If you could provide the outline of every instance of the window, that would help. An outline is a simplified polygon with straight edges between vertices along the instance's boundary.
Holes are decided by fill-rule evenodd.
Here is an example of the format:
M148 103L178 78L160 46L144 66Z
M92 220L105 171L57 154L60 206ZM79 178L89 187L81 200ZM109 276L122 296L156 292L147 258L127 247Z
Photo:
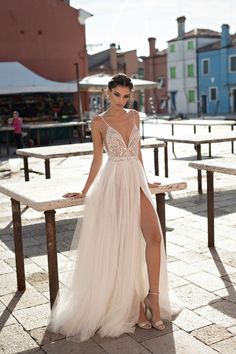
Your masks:
M194 77L194 65L193 64L189 64L187 67L187 76L190 77Z
M210 101L217 101L217 88L215 87L211 87L209 88L210 92Z
M236 56L230 56L229 58L229 62L230 72L236 72Z
M208 75L209 73L209 59L203 59L202 62L202 74L204 75Z
M170 53L175 53L176 51L176 45L174 44L170 44Z
M162 88L165 87L165 78L158 78L157 81L158 88Z
M191 103L195 102L195 91L193 90L189 90L188 93L188 102Z
M176 77L176 67L170 67L170 77L171 79L175 79Z
M138 78L144 78L144 68L138 68Z
M193 50L194 48L193 41L191 40L192 41L188 41L187 44L187 49L189 50Z

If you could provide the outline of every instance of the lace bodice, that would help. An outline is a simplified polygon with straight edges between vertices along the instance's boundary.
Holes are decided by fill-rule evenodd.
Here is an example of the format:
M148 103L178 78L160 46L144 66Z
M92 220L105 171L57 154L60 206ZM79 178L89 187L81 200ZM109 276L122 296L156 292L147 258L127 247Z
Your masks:
M124 140L124 139L120 133L109 125L107 125L106 137L106 141L105 148L108 155L109 160L118 161L120 161L132 159L138 159L138 152L140 137L139 130L135 123L129 137L128 145L127 146Z

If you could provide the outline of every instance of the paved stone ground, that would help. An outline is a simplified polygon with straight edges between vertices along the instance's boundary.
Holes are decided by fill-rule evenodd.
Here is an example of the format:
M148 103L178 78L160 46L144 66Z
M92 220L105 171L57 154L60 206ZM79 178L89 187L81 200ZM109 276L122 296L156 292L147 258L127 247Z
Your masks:
M119 338L101 338L96 335L86 342L78 343L75 337L68 338L45 331L50 311L48 285L46 245L45 240L44 219L41 213L22 207L22 214L27 290L23 293L16 292L16 281L10 205L8 198L0 196L0 353L54 353L58 354L75 353L98 354L106 353L115 354L201 354L215 353L230 354L236 353L236 209L235 205L236 195L236 177L216 174L215 178L216 238L216 249L208 249L207 243L206 195L197 195L196 171L187 166L196 156L193 147L185 144L175 144L175 156L170 152L169 167L171 176L181 177L188 182L188 189L168 195L166 203L167 233L167 249L170 284L175 293L185 304L185 308L172 323L167 323L165 331L161 332L154 329L147 331L137 328L133 335L124 335ZM67 259L67 253L80 210L75 207L57 211L57 231L60 273ZM77 169L79 176L86 177L91 157L72 158L52 160L52 179L56 175L64 176L69 188L69 178L71 171ZM23 180L23 171L16 173L9 173L8 157L0 159L0 180ZM229 143L222 143L211 146L214 157L230 156L231 147ZM36 172L30 174L32 179L42 179L44 166L42 160L32 159L29 166ZM144 160L147 173L153 173L152 150L143 150ZM154 135L158 129L169 131L170 127L147 123L145 127L145 135ZM204 158L207 158L208 147L204 145L203 152ZM203 185L205 191L206 183L204 174ZM223 129L215 126L214 131ZM207 131L203 126L199 131ZM224 127L225 131L229 131L230 127ZM183 129L191 131L190 126ZM160 150L161 160L163 154Z

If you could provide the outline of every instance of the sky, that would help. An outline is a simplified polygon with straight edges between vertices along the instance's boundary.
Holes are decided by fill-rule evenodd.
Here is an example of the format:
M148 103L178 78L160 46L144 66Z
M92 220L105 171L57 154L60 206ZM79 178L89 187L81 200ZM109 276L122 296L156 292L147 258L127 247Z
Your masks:
M177 25L176 18L182 16L186 16L185 28L186 32L196 28L205 28L221 32L221 24L229 24L231 34L236 32L235 12L236 8L236 0L130 0L71 0L71 4L90 12L94 16L86 19L86 40L88 47L88 53L95 53L109 48L110 43L115 43L120 45L122 51L137 49L137 55L148 55L149 51L148 41L148 37L156 37L156 47L160 50L167 48L167 41L177 36Z

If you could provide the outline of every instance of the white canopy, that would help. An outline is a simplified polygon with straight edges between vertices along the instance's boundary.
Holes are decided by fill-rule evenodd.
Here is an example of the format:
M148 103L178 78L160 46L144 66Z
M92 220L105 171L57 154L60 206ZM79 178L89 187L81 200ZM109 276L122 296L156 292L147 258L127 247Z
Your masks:
M90 91L95 91L99 90L104 89L106 88L109 81L111 80L112 76L108 75L104 73L100 73L94 75L88 76L82 79L79 83L80 90L81 89L86 89ZM157 82L150 81L138 79L132 79L132 83L134 84L134 89L140 90L152 88L157 88L158 86Z
M72 93L77 91L77 87L76 82L59 82L48 80L36 74L18 62L0 62L0 94L32 93L41 92L70 92Z
M76 81L66 82L59 82L48 80L36 74L18 62L0 62L0 95L8 94L25 93L48 92L53 92L55 93L60 92L73 93L77 92L77 86ZM106 88L109 81L113 77L104 73L99 73L99 74L88 76L82 79L79 83L79 89L89 91L99 91ZM131 79L134 85L134 89L140 90L158 87L156 82L138 79Z

